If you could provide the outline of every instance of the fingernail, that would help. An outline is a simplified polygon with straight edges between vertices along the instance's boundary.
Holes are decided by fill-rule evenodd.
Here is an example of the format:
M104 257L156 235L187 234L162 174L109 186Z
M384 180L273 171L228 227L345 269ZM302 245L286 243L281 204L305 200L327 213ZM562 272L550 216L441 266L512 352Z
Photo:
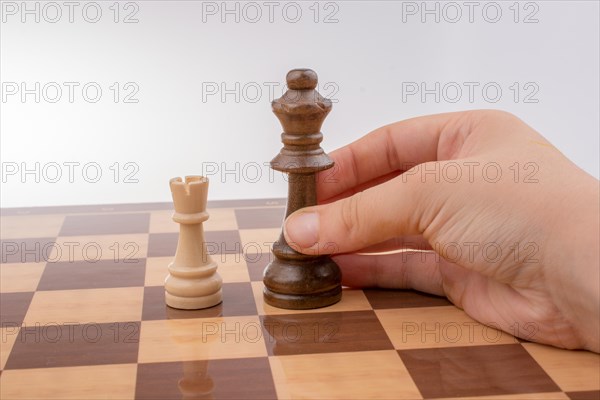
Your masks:
M298 247L301 249L307 249L313 246L318 241L319 225L319 217L317 213L311 212L300 212L289 217L284 225L284 234L289 244L293 247Z

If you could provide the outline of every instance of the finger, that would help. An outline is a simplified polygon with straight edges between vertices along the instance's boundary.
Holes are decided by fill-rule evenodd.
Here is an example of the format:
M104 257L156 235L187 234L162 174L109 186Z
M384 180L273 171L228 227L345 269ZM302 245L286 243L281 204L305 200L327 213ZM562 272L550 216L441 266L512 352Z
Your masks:
M358 185L327 199L324 198L317 202L320 204L325 204L333 202L350 196L370 188L386 182L396 177L406 171L395 171L376 178L364 183ZM336 182L333 179L329 182L334 183ZM318 193L318 198L322 197Z
M333 256L334 261L339 265L342 272L342 285L356 287L373 287L386 288L413 289L432 294L443 296L444 292L440 270L440 264L447 262L432 252L414 252L409 251L388 255L359 255L353 254Z
M303 208L290 215L284 223L284 234L287 242L297 251L308 254L325 254L354 252L396 237L415 235L422 235L421 231L439 211L447 192L444 188L431 189L432 184L420 182L416 176L406 178L400 177L333 203Z
M330 157L337 163L333 171L323 171L318 175L317 184L318 197L320 201L331 198L370 181L393 172L405 170L420 163L437 160L438 143L441 133L447 124L465 114L463 113L447 113L415 118L394 123L377 129L354 142L331 153Z

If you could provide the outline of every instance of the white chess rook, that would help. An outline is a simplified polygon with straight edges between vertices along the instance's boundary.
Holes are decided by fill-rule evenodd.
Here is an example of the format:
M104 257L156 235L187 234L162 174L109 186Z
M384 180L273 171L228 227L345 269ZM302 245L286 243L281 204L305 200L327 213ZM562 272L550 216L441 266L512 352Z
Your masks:
M207 178L199 176L186 176L184 181L180 178L174 178L169 181L175 209L173 220L180 224L180 233L174 261L168 265L169 273L165 280L165 298L168 306L180 309L199 309L211 307L222 302L222 280L217 271L217 265L207 253L202 223L209 218L206 208L209 182Z

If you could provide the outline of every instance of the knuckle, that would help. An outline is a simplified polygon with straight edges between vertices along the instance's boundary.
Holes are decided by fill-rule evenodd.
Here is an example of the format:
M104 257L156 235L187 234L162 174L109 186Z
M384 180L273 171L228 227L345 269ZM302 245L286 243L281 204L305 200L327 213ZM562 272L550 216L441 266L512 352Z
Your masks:
M364 241L360 233L362 225L361 201L363 194L360 192L344 200L341 209L341 222L346 233L351 241L356 241L360 243Z
M514 118L515 116L510 112L499 109L481 109L479 110L472 110L466 111L466 114L478 118L490 118L507 117Z
M473 110L468 112L468 116L473 120L477 121L490 122L504 121L508 123L519 121L519 118L510 112L498 109L486 109L484 110Z

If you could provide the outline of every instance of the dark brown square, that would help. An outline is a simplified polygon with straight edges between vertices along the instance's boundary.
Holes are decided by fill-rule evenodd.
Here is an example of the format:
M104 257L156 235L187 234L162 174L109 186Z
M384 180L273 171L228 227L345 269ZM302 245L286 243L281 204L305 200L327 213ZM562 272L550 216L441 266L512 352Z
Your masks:
M205 241L209 254L242 254L242 243L238 230L226 230L222 231L209 231L205 232Z
M274 258L274 254L270 253L259 253L243 254L246 261L249 275L251 281L263 281L263 274L264 270L270 261L271 262Z
M204 360L181 362L139 364L137 370L136 399L177 399L181 398L200 399L273 399L277 398L268 358L258 358L229 359L221 360Z
M8 239L0 240L1 258L1 263L14 263L37 262L43 262L51 260L53 250L56 245L56 238L26 238L22 239Z
M52 323L21 328L6 365L6 369L39 368L129 363L137 363L140 327L140 322L115 322L98 324L93 323L72 325Z
M171 233L153 233L149 234L148 249L148 257L153 257L174 256L175 254L178 241L179 233L175 232Z
M226 230L224 231L205 231L205 237L206 247L209 254L238 254L242 253L242 244L238 230ZM179 233L175 232L173 233L152 233L149 235L148 252L148 257L175 256L179 235Z
M48 263L39 282L37 290L57 290L80 289L125 287L136 286L144 286L145 270L146 259L130 259L128 260L100 260L96 262L83 261L71 262Z
M142 316L143 320L185 319L192 318L202 318L256 315L257 311L250 282L240 282L238 283L225 283L222 288L223 292L223 303L210 308L199 310L179 310L168 307L165 302L164 286L145 287L144 292L144 298Z
M520 344L424 349L398 350L400 356L424 398L485 396L548 392L560 392L560 389Z
M269 355L287 355L320 353L366 351L394 349L386 333L373 311L354 311L352 312L331 312L304 314L272 315L261 316L264 337Z
M374 289L365 289L364 292L373 309L411 308L416 307L430 307L451 305L447 298L428 294L412 290L396 290Z
M570 392L566 392L566 395L572 400L600 400L600 390L595 390L597 391L584 391Z
M33 292L21 292L17 293L0 293L0 327L6 327L8 326L17 327L21 325L24 319L34 294Z
M272 207L270 208L235 209L235 213L237 222L240 229L281 228L282 226L285 214L285 207Z
M130 214L107 214L85 215L76 215L66 216L65 220L58 236L81 236L90 235L147 233L149 229L150 213L132 213Z

